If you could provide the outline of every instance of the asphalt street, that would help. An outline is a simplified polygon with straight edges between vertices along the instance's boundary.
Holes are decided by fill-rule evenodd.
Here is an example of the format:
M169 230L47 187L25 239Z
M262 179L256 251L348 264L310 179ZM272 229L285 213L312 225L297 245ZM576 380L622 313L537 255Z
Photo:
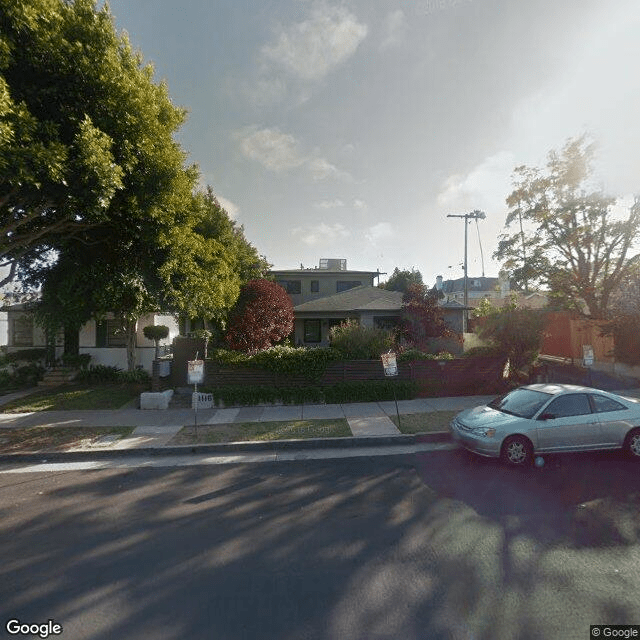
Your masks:
M59 622L64 640L157 639L398 639L473 640L589 638L589 624L640 624L639 468L618 453L549 457L544 468L521 472L455 449L394 456L155 468L141 467L0 474L0 593L2 632L9 618L28 623Z

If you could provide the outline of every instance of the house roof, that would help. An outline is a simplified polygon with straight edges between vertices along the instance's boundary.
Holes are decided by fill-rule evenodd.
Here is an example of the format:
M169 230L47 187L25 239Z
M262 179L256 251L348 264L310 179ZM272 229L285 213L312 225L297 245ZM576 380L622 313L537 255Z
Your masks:
M403 292L390 291L370 286L360 286L332 295L305 302L294 307L294 313L313 312L317 313L332 312L348 312L369 310L382 311L400 311L402 304Z

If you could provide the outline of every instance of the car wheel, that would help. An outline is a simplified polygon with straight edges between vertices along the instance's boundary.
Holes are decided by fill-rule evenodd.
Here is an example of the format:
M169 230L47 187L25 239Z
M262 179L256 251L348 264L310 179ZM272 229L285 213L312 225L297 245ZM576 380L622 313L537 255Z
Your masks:
M531 443L526 437L517 435L506 438L502 447L501 458L508 464L514 466L523 467L531 465L533 458L533 447Z
M632 429L626 436L624 448L625 448L626 452L634 458L640 460L640 429Z

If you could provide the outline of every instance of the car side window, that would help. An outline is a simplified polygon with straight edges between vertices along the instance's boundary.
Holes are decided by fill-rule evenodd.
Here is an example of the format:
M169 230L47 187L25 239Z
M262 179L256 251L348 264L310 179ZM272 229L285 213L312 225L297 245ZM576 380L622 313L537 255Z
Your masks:
M601 413L615 411L626 410L627 407L616 401L610 398L604 396L598 395L591 395L592 402L596 413Z
M547 407L544 412L546 414L551 414L554 418L558 418L590 414L591 410L587 394L570 394L561 396L553 400Z

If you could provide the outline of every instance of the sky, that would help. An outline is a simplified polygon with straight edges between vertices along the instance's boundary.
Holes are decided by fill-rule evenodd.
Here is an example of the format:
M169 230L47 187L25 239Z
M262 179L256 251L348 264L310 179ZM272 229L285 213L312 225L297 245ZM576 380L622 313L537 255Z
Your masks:
M629 0L343 0L109 0L117 29L126 31L132 43L154 67L156 81L166 80L173 102L188 109L189 117L177 136L190 161L200 167L203 186L209 183L230 215L244 226L246 238L278 269L318 266L319 258L346 258L349 269L368 270L418 269L430 285L439 274L446 279L463 276L464 222L446 215L482 210L487 219L468 225L469 276L495 276L501 266L492 259L505 219L513 169L518 165L543 166L549 150L561 148L568 139L588 132L599 144L597 179L608 192L627 197L640 192L640 2Z

